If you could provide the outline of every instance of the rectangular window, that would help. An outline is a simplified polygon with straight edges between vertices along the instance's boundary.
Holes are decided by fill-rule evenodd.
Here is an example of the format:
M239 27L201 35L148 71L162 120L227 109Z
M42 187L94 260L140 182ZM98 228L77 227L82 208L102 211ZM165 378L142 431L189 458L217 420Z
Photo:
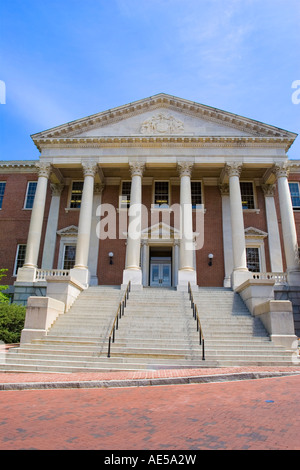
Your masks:
M155 207L168 206L169 206L169 183L167 182L157 181L159 182L155 182L154 199L154 203Z
M0 209L2 209L2 207L4 195L6 184L6 182L0 182Z
M81 207L82 194L83 188L83 182L81 181L73 181L72 186L71 196L70 203L70 208L76 208L76 209Z
M193 182L192 180L191 185L191 190L192 208L196 210L196 206L202 204L202 191L201 182Z
M243 209L254 209L255 207L254 191L252 182L241 182L240 185L241 192L242 204Z
M129 208L130 206L131 187L131 181L123 181L122 183L121 198L121 202L120 207L123 208Z
M16 277L19 268L20 268L24 265L25 261L26 251L26 244L18 244L17 247L16 257L15 261L14 274Z
M67 269L65 270L71 269L74 267L75 263L76 250L76 246L74 245L65 245L64 250L64 254L63 269Z
M300 209L300 196L299 183L297 182L290 182L289 185L291 195L292 203L293 208L298 209Z
M28 182L26 195L25 202L25 209L32 209L36 192L37 182Z
M247 264L248 270L251 272L260 272L260 263L259 252L259 248L246 248Z

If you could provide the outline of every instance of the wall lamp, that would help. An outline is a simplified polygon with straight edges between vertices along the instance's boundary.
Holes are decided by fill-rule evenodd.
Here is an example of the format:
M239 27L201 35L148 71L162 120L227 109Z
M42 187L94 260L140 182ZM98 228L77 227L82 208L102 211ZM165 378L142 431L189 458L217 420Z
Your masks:
M212 262L214 255L213 254L209 254L208 256L209 260L208 265L211 266L212 266Z
M113 259L114 253L113 252L109 252L108 254L111 266L113 263Z

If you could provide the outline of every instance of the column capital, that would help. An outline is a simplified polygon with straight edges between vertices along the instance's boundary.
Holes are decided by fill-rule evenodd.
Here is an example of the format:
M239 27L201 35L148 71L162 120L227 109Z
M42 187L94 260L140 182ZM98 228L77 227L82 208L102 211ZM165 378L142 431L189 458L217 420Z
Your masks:
M39 162L35 165L39 177L44 177L48 179L49 179L51 171L51 164L46 162Z
M191 177L192 172L194 164L192 162L188 161L184 161L182 162L178 162L178 170L180 177L187 176Z
M145 163L143 162L129 162L129 165L132 178L134 176L140 176L142 177L145 167Z
M289 176L290 168L289 164L288 164L284 162L283 163L279 163L274 165L273 171L277 178L277 179L281 177L285 177L287 178Z
M219 187L220 193L221 191L221 196L229 196L230 192L229 194L229 184L220 184Z
M95 177L95 175L97 171L98 167L97 163L93 162L85 162L81 164L83 165L82 166L83 172L84 177L89 176Z
M98 183L94 185L94 194L98 194L98 195L102 194L102 193L104 189L105 185L101 183Z
M264 184L261 186L265 197L274 197L275 195L276 189L276 185L274 184Z
M234 162L230 163L226 163L225 167L225 171L228 175L229 177L236 176L240 177L240 176L242 169L242 163L238 162Z
M51 183L50 186L52 194L52 196L60 196L64 188L64 185L59 183L57 184Z

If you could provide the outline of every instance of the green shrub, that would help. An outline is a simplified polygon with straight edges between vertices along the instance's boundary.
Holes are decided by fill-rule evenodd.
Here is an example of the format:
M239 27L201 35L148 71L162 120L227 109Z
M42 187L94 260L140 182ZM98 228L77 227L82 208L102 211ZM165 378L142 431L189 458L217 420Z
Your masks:
M25 318L26 312L26 307L21 305L4 303L5 302L0 302L0 341L3 341L5 343L19 343L20 341L21 332L24 327Z

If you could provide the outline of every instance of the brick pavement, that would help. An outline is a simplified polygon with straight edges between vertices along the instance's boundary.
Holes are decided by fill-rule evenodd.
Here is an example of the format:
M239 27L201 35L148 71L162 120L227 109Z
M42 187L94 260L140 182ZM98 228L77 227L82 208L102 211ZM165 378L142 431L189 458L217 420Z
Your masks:
M126 450L171 450L230 449L298 450L300 446L299 402L300 375L262 379L198 384L112 388L2 391L0 405L0 449L18 450L23 449L73 449ZM158 370L159 374L175 375L181 371L169 373ZM26 379L27 374L17 374L21 378ZM9 374L1 374L1 383L3 375L14 377ZM194 370L195 375L200 370Z

